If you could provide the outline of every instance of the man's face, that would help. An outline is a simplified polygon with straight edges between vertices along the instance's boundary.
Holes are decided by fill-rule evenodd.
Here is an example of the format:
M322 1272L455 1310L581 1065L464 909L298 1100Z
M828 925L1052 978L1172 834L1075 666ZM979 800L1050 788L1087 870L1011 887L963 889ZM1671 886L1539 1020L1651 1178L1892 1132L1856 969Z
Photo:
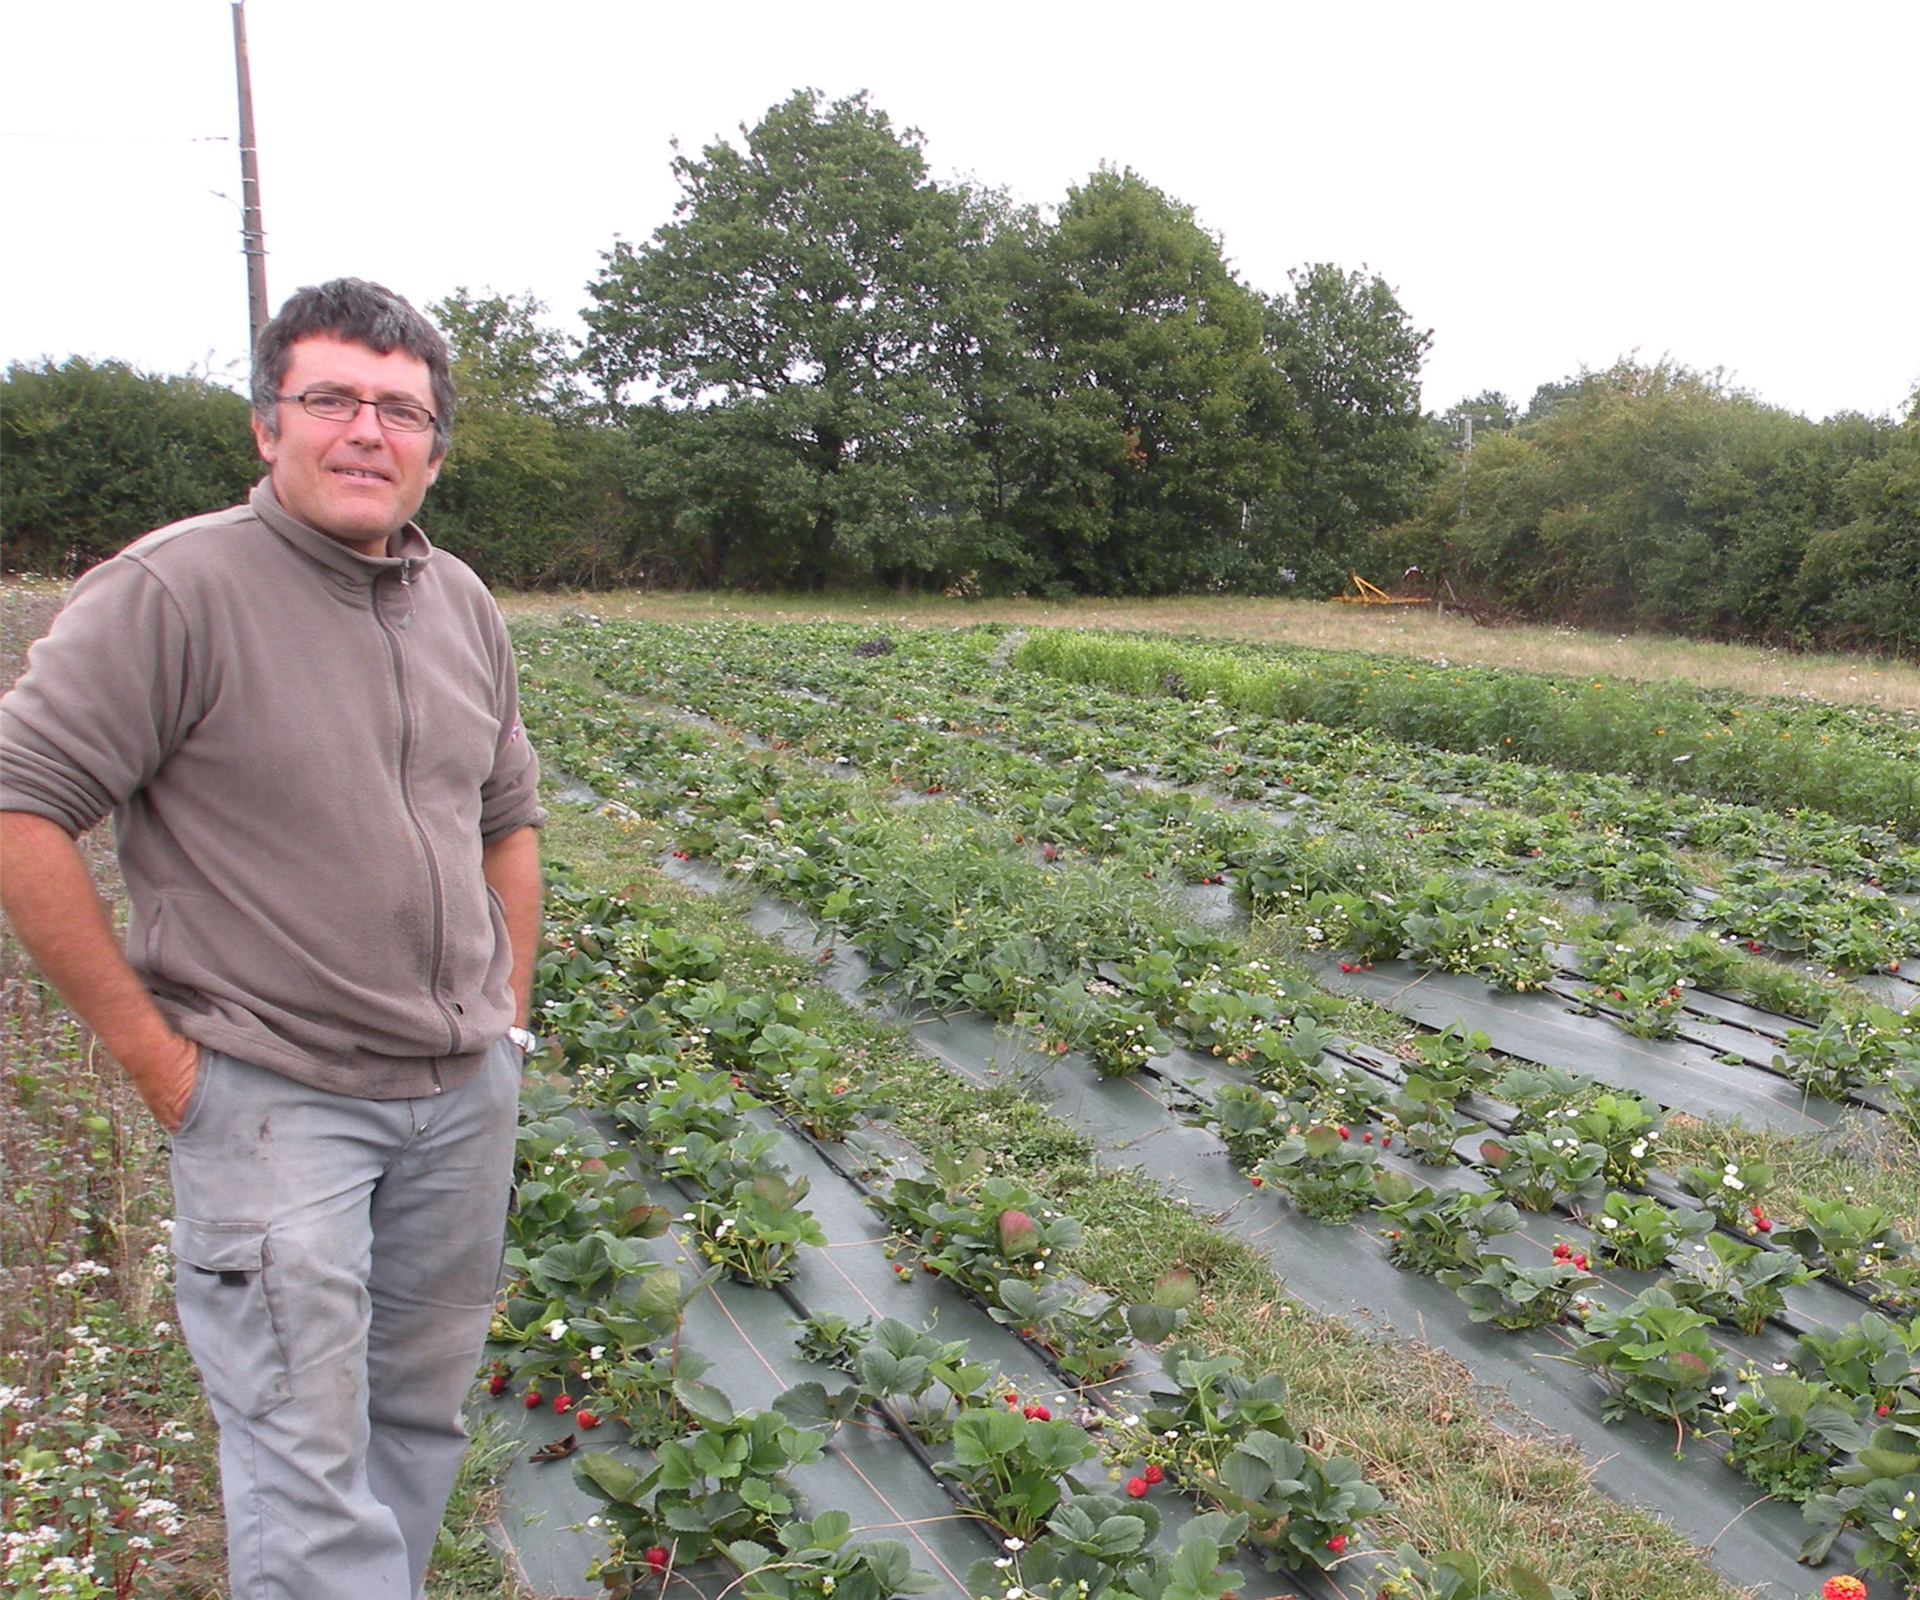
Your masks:
M278 437L269 437L258 416L252 420L257 444L279 502L292 516L368 556L385 555L389 538L413 516L440 470L433 430L410 434L382 426L373 405L362 406L350 422L331 422L309 415L298 403L282 400L277 408ZM371 401L402 401L433 410L429 368L418 357L398 348L384 355L358 343L317 335L294 343L280 393L293 396L320 389Z

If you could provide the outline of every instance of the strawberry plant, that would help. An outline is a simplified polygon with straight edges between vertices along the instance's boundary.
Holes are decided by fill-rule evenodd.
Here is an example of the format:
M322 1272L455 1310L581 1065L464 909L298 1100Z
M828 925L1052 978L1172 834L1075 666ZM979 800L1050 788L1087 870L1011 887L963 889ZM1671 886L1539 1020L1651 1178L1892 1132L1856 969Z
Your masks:
M1565 931L1536 898L1507 890L1488 880L1433 877L1397 902L1394 909L1401 925L1402 955L1446 971L1480 974L1499 987L1521 992L1542 987L1558 970L1553 951Z
M753 1540L729 1540L721 1551L741 1573L739 1592L745 1600L888 1600L938 1589L939 1579L912 1568L910 1550L900 1539L880 1538L853 1545L851 1519L844 1511L828 1510L807 1521L786 1522L776 1530L779 1551Z
M508 1241L525 1249L603 1229L622 1236L652 1238L664 1231L669 1213L652 1202L644 1183L624 1173L630 1157L626 1150L611 1150L587 1124L568 1118L524 1120L516 1138L516 1203L508 1218ZM528 1097L523 1097L523 1119L527 1114Z
M1583 941L1578 948L1582 969L1589 985L1583 992L1582 1010L1609 1014L1628 1033L1641 1038L1672 1038L1684 1009L1686 988L1695 982L1671 941L1632 943L1612 937L1610 928L1600 937Z
M1522 1209L1544 1212L1563 1200L1585 1209L1598 1201L1603 1191L1607 1149L1570 1131L1556 1132L1551 1127L1483 1141L1479 1152L1495 1184Z
M1445 1166L1456 1161L1455 1145L1462 1139L1487 1129L1487 1123L1470 1120L1455 1109L1452 1091L1418 1072L1410 1073L1398 1091L1382 1104L1379 1111L1396 1144L1407 1154L1426 1164Z
M1044 1350L1053 1366L1076 1387L1103 1383L1123 1367L1130 1353L1129 1336L1151 1345L1161 1343L1181 1324L1194 1293L1190 1286L1162 1282L1149 1302L1126 1306L1111 1298L1079 1296L1060 1283L1038 1284L1022 1278L1002 1279L987 1306L988 1315Z
M988 1521L1010 1538L1031 1541L1059 1506L1067 1491L1084 1492L1084 1486L1073 1477L1074 1469L1099 1455L1099 1447L1085 1429L1066 1419L1043 1419L1009 1407L988 1406L963 1411L953 1421L950 1437L952 1456L938 1464L941 1472L962 1486Z
M1376 1147L1355 1137L1346 1123L1317 1123L1281 1139L1255 1170L1263 1183L1283 1191L1299 1210L1324 1222L1342 1222L1373 1203L1374 1175L1380 1161Z
M1384 1233L1391 1261L1408 1270L1431 1275L1450 1269L1471 1274L1479 1272L1489 1241L1520 1226L1518 1210L1497 1191L1457 1190L1446 1192L1408 1182L1406 1195L1388 1200L1378 1208L1391 1223Z
M1323 1571L1337 1564L1355 1527L1386 1503L1380 1489L1366 1482L1358 1464L1345 1456L1321 1457L1298 1442L1258 1428L1234 1444L1215 1474L1195 1472L1190 1480L1193 1487L1224 1510L1247 1519L1249 1540L1271 1570L1309 1565Z
M1678 1304L1704 1313L1717 1322L1732 1326L1749 1335L1757 1334L1768 1319L1785 1310L1785 1288L1808 1281L1814 1273L1792 1254L1744 1243L1724 1233L1714 1232L1672 1257L1672 1271L1660 1282Z
M1497 1075L1496 1064L1489 1053L1491 1042L1487 1034L1479 1030L1470 1030L1457 1023L1452 1023L1437 1033L1422 1032L1415 1037L1414 1047L1421 1063L1420 1075L1435 1084L1448 1090L1455 1098L1467 1092L1486 1088Z
M1872 1401L1876 1409L1920 1406L1920 1318L1909 1316L1903 1323L1868 1310L1856 1322L1838 1330L1822 1326L1800 1335L1793 1358L1795 1367L1807 1377L1830 1383L1848 1396Z
M1723 1160L1716 1166L1711 1163L1685 1166L1675 1175L1683 1192L1705 1203L1725 1227L1738 1230L1744 1217L1751 1217L1754 1207L1762 1204L1775 1175L1772 1164L1757 1160Z
M821 1435L793 1426L776 1410L736 1413L719 1391L703 1384L688 1402L698 1426L682 1438L658 1444L653 1466L644 1470L608 1453L588 1453L578 1458L574 1477L583 1489L604 1507L601 1515L610 1532L610 1552L591 1570L615 1596L625 1595L659 1569L643 1552L671 1543L680 1564L721 1552L734 1541L773 1539L794 1508L789 1471L820 1459Z
M1829 1271L1843 1283L1858 1284L1885 1278L1913 1261L1914 1249L1893 1224L1893 1213L1885 1206L1855 1203L1847 1199L1823 1200L1809 1199L1802 1202L1802 1222L1778 1230L1779 1242Z
M1160 1529L1160 1513L1145 1499L1120 1500L1108 1495L1082 1494L1066 1498L1036 1541L1007 1540L1005 1555L976 1563L968 1575L968 1593L980 1595L1015 1593L1023 1596L1084 1595L1093 1600L1222 1600L1234 1587L1233 1579L1220 1571L1220 1563L1245 1535L1245 1520L1214 1511L1189 1519L1182 1529L1178 1548L1171 1558L1152 1548Z
M1098 1007L1082 1028L1079 1045L1098 1069L1109 1076L1125 1076L1141 1069L1152 1059L1172 1049L1172 1041L1150 1011L1136 1005L1109 1002Z
M1001 1280L1010 1277L1036 1278L1046 1271L1055 1252L1077 1248L1083 1237L1078 1221L1045 1208L1033 1190L1013 1179L982 1176L987 1162L982 1151L965 1162L934 1162L925 1178L899 1178L875 1203L891 1224L913 1242L925 1263L990 1301Z
M1806 1563L1824 1560L1835 1539L1845 1528L1858 1528L1861 1538L1854 1557L1862 1571L1906 1580L1910 1587L1920 1576L1920 1457L1912 1433L1885 1427L1877 1428L1852 1465L1836 1468L1831 1476L1837 1487L1810 1496L1805 1505L1805 1518L1816 1530L1804 1544L1799 1558Z
M1529 1566L1515 1561L1492 1569L1471 1553L1454 1549L1426 1558L1410 1544L1402 1544L1377 1572L1378 1600L1576 1600L1573 1591L1548 1581Z
M1687 1423L1712 1404L1714 1385L1723 1382L1723 1359L1703 1330L1712 1322L1707 1315L1681 1307L1669 1293L1657 1287L1645 1291L1623 1308L1595 1311L1585 1322L1583 1333L1570 1358L1597 1371L1610 1386L1601 1414L1611 1421L1631 1409L1672 1420L1676 1431L1676 1455Z
M795 1255L803 1245L824 1246L827 1239L814 1218L799 1205L810 1187L807 1178L762 1171L735 1183L724 1199L708 1198L697 1202L691 1214L699 1250L711 1262L743 1281L767 1286L791 1275Z
M988 1366L970 1359L966 1340L942 1341L890 1317L877 1321L853 1357L853 1371L863 1394L894 1409L921 1439L932 1442L947 1438L957 1415L969 1406L986 1406L992 1373Z
M1826 1486L1830 1468L1841 1452L1863 1443L1860 1424L1867 1406L1832 1387L1788 1374L1757 1376L1737 1397L1721 1404L1717 1428L1727 1439L1726 1460L1766 1492L1801 1503Z
M1226 1082L1213 1087L1211 1099L1199 1105L1184 1119L1191 1125L1210 1128L1226 1147L1230 1158L1240 1167L1253 1167L1267 1156L1277 1144L1291 1132L1296 1132L1302 1120L1311 1118L1306 1108L1283 1098L1280 1094L1248 1084Z
M872 1336L874 1325L872 1318L856 1324L847 1318L831 1314L818 1314L797 1323L800 1331L795 1338L795 1344L801 1356L810 1362L852 1374L858 1354Z
M1644 1166L1659 1139L1665 1112L1656 1102L1638 1095L1602 1088L1584 1094L1549 1122L1549 1131L1566 1133L1586 1143L1598 1144L1605 1153L1603 1172L1607 1182L1622 1187L1641 1183Z
M768 1101L792 1118L810 1137L827 1141L843 1141L854 1129L885 1114L885 1107L875 1099L873 1091L836 1063L829 1066L807 1065L785 1073L770 1084L762 1084Z
M576 1239L560 1239L535 1255L516 1245L506 1251L508 1282L490 1331L490 1349L518 1377L531 1385L569 1372L595 1348L620 1352L639 1349L673 1329L689 1292L672 1266L647 1259L633 1241L598 1228Z
M1259 1428L1290 1439L1294 1433L1287 1419L1285 1381L1272 1372L1248 1378L1239 1357L1231 1352L1206 1357L1192 1344L1177 1344L1163 1353L1162 1364L1173 1390L1163 1403L1144 1410L1140 1419L1146 1430L1170 1448L1163 1451L1171 1470L1185 1481L1191 1473L1218 1474L1233 1446Z
M1443 1267L1435 1275L1440 1282L1454 1289L1466 1306L1471 1320L1514 1330L1557 1323L1585 1304L1584 1291L1594 1286L1596 1279L1569 1258L1558 1259L1539 1267L1520 1267L1504 1254L1489 1252L1461 1267Z
M1712 1230L1713 1214L1695 1207L1676 1209L1646 1195L1635 1196L1616 1191L1609 1193L1599 1211L1592 1217L1595 1253L1602 1262L1636 1270L1658 1269L1677 1248L1701 1241Z
M1782 1052L1772 1057L1772 1066L1812 1094L1839 1100L1853 1091L1879 1082L1895 1061L1894 1039L1901 1022L1886 1007L1874 1006L1861 1018L1834 1011L1815 1029L1789 1027L1784 1036Z

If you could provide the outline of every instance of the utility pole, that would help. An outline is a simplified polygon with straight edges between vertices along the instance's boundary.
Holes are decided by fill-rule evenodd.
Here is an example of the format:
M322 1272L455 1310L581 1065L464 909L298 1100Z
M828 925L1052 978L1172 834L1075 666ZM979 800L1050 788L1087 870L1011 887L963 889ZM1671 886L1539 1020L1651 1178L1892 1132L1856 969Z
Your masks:
M233 0L232 13L238 95L241 168L242 172L243 250L247 264L250 337L249 349L255 344L268 319L264 236L260 203L258 165L244 14L244 0Z

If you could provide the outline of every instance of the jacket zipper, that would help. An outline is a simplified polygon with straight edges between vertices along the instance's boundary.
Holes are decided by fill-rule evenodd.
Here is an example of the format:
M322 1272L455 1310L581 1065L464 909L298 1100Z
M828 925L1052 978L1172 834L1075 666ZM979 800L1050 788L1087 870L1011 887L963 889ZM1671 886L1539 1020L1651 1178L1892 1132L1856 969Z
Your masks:
M431 925L429 993L447 1028L449 1055L459 1053L459 1024L439 992L444 954L443 890L441 873L431 842L415 808L411 780L414 735L406 662L398 630L412 618L411 574L412 560L403 560L399 580L410 610L398 626L390 621L381 599L378 577L369 588L374 613L388 644L399 708L400 721L398 762L402 802L421 849L430 891Z

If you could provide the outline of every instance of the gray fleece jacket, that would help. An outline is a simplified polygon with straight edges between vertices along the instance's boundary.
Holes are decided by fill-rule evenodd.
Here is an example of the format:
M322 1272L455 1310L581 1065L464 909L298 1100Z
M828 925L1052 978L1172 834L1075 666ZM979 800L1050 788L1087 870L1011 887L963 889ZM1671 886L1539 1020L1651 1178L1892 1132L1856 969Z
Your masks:
M0 709L0 808L44 815L77 835L112 810L130 904L127 954L170 1022L198 1042L322 1089L376 1099L412 1097L466 1080L513 1020L503 909L482 878L482 846L545 817L537 802L537 763L519 723L514 669L503 621L479 578L409 524L391 557L366 558L288 515L264 481L246 505L158 529L85 575Z

